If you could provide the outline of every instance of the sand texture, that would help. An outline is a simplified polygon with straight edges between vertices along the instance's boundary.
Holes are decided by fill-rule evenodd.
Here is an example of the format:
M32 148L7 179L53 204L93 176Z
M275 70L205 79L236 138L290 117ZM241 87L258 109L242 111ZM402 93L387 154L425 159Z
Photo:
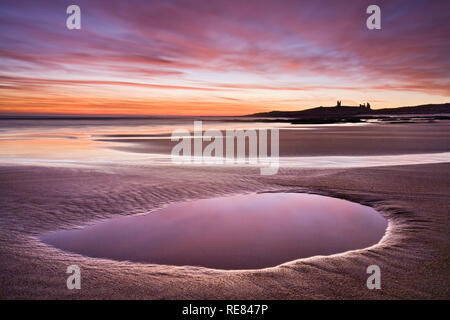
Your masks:
M261 176L257 168L215 167L136 166L132 168L119 165L89 169L4 166L0 168L0 299L264 299L424 299L450 298L449 283L449 178L450 166L443 164L343 169L294 169L282 168L275 176ZM89 258L61 251L40 242L38 236L46 232L61 229L78 227L115 216L145 213L172 202L209 197L263 191L308 192L333 196L354 201L371 206L380 211L389 221L387 233L380 243L369 248L323 257L319 256L290 262L273 268L245 271L225 271L194 267L179 267L121 262L111 260ZM80 265L82 274L82 290L68 290L66 286L66 267L71 264ZM381 267L382 290L368 290L366 286L366 267L373 264Z

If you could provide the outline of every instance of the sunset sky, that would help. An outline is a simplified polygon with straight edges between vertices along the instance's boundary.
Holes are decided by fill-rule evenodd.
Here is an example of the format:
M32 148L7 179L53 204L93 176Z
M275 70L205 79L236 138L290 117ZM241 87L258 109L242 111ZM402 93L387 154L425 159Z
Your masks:
M0 113L141 114L174 115L236 115L273 110L298 110L310 107L334 105L338 98L346 105L353 105L368 101L375 108L450 102L450 1L368 1L234 0L138 1L134 0L106 1L45 1L1 0L0 8ZM366 8L373 3L381 7L382 30L366 29ZM75 3L81 7L81 30L67 30L66 25L66 7Z

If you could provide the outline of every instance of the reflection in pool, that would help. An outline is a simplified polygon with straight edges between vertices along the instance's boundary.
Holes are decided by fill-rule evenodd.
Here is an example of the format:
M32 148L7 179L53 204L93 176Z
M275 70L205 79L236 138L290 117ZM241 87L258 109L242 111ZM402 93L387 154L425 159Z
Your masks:
M114 218L79 229L55 231L41 236L43 241L58 248L87 256L156 264L201 266L222 269L253 269L273 266L300 258L338 253L370 246L378 242L383 237L388 222L376 211L372 208L344 200L317 195L296 193L260 193L191 201L173 204L145 215Z

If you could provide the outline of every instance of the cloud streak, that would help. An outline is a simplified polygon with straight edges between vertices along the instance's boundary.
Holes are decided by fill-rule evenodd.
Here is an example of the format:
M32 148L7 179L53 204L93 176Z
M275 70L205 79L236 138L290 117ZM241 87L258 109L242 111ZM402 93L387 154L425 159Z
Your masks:
M154 109L145 109L144 105L161 103L167 106L166 114L231 114L240 108L245 100L245 108L239 113L276 107L276 100L292 102L282 106L288 109L298 109L314 102L314 96L317 103L333 103L335 99L389 101L380 107L427 102L444 102L450 95L450 44L448 40L450 5L448 1L377 1L382 10L382 31L369 31L365 26L367 1L332 1L264 0L236 1L232 0L104 1L78 1L82 14L82 29L76 32L65 29L66 1L6 1L0 3L0 26L3 31L0 36L0 93L4 98L0 104L0 111L27 112L28 104L53 106L55 112L66 112L67 108L58 108L59 103L70 106L71 112L92 112L92 108L79 101L89 98L101 104L105 114L117 110L117 103L127 103L126 113L153 113ZM106 99L109 89L116 100ZM198 110L192 107L195 102L199 105Z

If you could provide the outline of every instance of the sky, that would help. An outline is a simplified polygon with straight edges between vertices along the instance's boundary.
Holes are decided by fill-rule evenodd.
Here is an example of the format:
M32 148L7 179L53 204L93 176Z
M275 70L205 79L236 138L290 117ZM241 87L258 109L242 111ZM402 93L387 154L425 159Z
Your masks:
M341 99L344 105L357 105L369 101L373 108L378 108L450 102L450 1L378 0L321 1L317 0L188 0L50 1L2 0L0 4L0 113L199 115L240 115L273 110L299 110L313 107L335 105ZM69 30L66 26L66 8L73 3L81 8L81 30ZM366 26L366 8L373 3L381 8L381 30L369 30Z

